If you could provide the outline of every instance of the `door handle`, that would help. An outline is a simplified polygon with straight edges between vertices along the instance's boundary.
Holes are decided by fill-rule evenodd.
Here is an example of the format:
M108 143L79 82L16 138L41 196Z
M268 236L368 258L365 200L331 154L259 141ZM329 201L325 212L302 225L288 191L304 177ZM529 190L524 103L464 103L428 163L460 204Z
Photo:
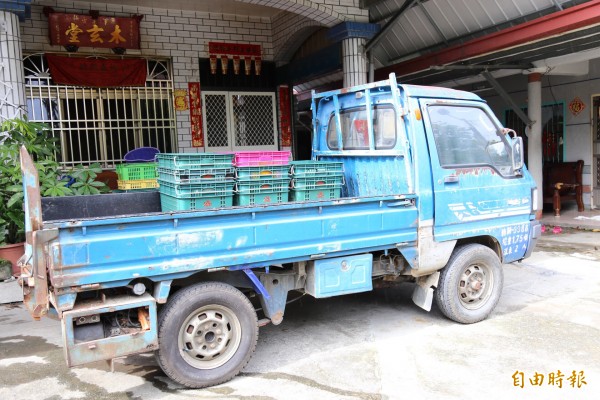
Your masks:
M456 175L452 174L444 177L444 183L458 183L459 181L459 177Z

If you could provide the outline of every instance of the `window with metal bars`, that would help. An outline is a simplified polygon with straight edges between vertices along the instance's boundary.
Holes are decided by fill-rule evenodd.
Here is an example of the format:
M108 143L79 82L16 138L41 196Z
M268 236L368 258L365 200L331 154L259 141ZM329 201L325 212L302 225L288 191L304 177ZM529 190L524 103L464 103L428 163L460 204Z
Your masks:
M101 163L105 167L111 167L121 162L125 154L132 149L145 146L156 147L162 152L176 152L176 129L172 98L173 88L168 60L147 59L148 76L144 87L105 88L73 86L54 84L43 54L33 54L25 57L24 62L28 118L32 121L48 123L52 130L52 135L58 139L60 152L57 156L59 162L66 167L81 164Z

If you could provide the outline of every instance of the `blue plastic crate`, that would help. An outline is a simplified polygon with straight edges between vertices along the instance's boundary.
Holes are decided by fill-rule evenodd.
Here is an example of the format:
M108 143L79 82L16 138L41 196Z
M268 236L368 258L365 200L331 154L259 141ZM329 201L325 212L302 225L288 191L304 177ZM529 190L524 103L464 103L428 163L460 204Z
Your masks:
M344 170L343 166L343 162L329 161L294 161L290 163L290 174L295 177L308 176L318 176L339 175L343 175Z
M233 192L235 182L231 180L227 181L222 181L206 180L201 183L183 184L179 184L167 181L165 181L158 179L160 192L176 198L198 198L210 196L221 196L230 192Z
M285 165L280 165L276 166L259 166L241 167L237 167L235 171L235 175L237 179L244 180L268 179L271 178L288 178L288 173L289 167Z
M160 153L156 156L159 168L167 168L171 169L184 170L208 168L223 168L232 167L233 163L234 154L193 153Z
M294 189L290 190L290 201L296 202L328 200L340 198L341 192L341 187L325 187L323 188L319 188L308 190Z
M284 203L288 201L289 192L287 191L267 191L261 192L257 191L253 192L236 192L234 199L234 204L242 206L253 205L271 204Z
M192 210L209 209L216 208L231 207L233 203L233 191L219 195L215 195L195 198L178 198L162 193L160 194L161 202L161 207L163 212Z
M314 189L337 188L341 188L344 183L344 179L342 175L337 176L302 177L294 177L291 181L291 189L313 190Z
M236 191L246 194L252 193L271 192L288 191L289 187L289 179L285 178L283 179L279 179L269 178L271 179L251 180L236 180Z
M163 181L168 182L181 184L182 183L201 183L207 180L220 181L224 181L228 179L232 179L234 170L233 167L205 167L207 168L189 169L181 169L159 168L158 171L158 178Z

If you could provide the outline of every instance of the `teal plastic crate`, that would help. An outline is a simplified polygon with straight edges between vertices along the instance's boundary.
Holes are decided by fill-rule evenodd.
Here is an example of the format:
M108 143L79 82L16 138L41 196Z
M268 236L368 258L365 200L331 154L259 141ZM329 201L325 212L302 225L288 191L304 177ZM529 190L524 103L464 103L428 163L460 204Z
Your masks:
M344 171L343 166L343 162L327 161L312 161L294 161L290 163L290 174L295 177L308 176L342 175Z
M210 196L220 196L233 191L235 183L233 180L223 181L206 180L201 183L181 184L165 181L158 179L161 194L165 194L177 198L198 198Z
M168 195L164 193L160 193L161 203L161 207L163 212L177 211L194 210L209 209L216 208L231 207L233 203L233 191L223 193L220 195L216 195L194 198L179 198Z
M276 178L288 178L288 173L289 167L285 165L277 165L275 166L259 166L241 167L237 167L235 173L237 179L244 180L250 180Z
M334 188L326 188L321 188L309 190L298 190L294 189L290 190L290 201L297 202L312 201L327 200L340 198L341 192L341 187Z
M157 155L158 167L180 170L197 169L215 167L232 167L234 154L193 153L159 153Z
M258 191L252 192L236 192L234 199L234 204L239 206L256 205L271 204L284 203L288 201L289 193L286 189L286 191L266 191L262 192Z
M123 181L156 179L158 175L157 174L157 163L153 162L148 163L138 163L120 164L116 165L116 170L119 180Z
M290 181L286 178L282 179L268 178L257 180L236 180L236 191L246 193L244 194L255 193L260 193L264 191L274 192L283 191L288 191Z
M158 168L158 178L163 181L180 184L201 183L207 180L220 181L224 181L233 177L234 169L233 167L205 167L207 168L189 169L180 169Z
M294 177L291 181L291 189L311 190L315 189L336 188L341 188L344 183L344 179L342 174L338 176L334 176L302 177Z

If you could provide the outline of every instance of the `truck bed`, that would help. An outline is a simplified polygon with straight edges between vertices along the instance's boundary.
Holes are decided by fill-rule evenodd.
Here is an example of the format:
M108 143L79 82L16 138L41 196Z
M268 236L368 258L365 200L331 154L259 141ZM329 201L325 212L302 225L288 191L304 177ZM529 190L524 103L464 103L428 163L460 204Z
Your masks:
M155 193L140 193L133 196L118 194L119 205L112 208L106 206L106 195L101 195L104 206L96 208L93 196L87 196L87 204L82 206L81 199L65 197L59 207L46 202L43 207L46 217L43 228L58 230L58 238L50 242L50 279L54 289L69 288L84 285L99 285L98 287L120 287L137 278L148 278L155 281L183 278L204 270L220 268L238 269L259 267L289 262L393 248L402 243L416 242L417 232L417 213L414 196L395 196L340 199L336 200L246 207L237 207L200 211L168 213L157 212ZM68 210L62 216L57 209Z

